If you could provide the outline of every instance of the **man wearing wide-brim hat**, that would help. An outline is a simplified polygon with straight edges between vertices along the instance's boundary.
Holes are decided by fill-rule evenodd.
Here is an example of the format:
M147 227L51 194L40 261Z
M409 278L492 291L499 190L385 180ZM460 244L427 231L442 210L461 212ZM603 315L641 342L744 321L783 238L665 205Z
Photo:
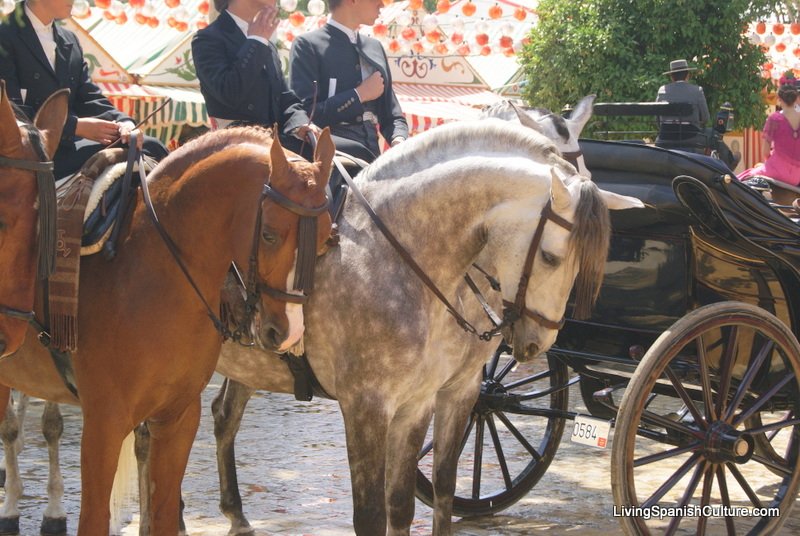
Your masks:
M660 122L677 122L690 124L701 131L710 117L706 99L702 88L688 81L690 72L698 69L690 66L685 58L670 61L669 70L662 74L670 76L672 82L659 88L656 101L660 102L681 103L692 103L694 112L688 116L674 117L662 117Z

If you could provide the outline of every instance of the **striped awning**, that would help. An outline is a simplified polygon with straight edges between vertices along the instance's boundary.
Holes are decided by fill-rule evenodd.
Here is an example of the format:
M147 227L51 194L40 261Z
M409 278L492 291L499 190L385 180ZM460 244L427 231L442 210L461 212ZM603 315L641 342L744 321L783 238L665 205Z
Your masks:
M471 107L481 107L501 101L502 97L483 87L467 86L452 86L425 84L394 83L393 88L400 102L437 103L448 103Z

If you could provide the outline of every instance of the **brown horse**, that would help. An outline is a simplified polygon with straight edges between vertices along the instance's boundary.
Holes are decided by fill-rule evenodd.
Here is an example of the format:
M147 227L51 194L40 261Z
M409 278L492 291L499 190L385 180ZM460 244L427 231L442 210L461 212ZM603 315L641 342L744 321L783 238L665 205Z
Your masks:
M60 91L49 98L40 110L32 124L17 119L11 103L6 94L4 83L0 80L0 182L0 358L17 350L23 342L27 323L33 308L37 264L37 244L41 259L39 271L44 277L48 275L54 253L53 230L37 237L37 229L42 229L55 222L54 188L51 159L58 146L67 112L68 91Z
M133 214L122 230L116 258L111 263L98 256L84 258L80 269L79 348L72 361L85 422L81 448L82 491L79 535L108 534L109 499L121 443L137 424L147 420L151 435L151 528L155 535L178 533L180 485L200 417L200 394L213 372L223 339L209 320L210 312L220 310L220 289L232 260L256 283L250 289L261 310L269 313L270 323L256 334L261 343L278 347L296 342L290 339L303 331L291 325L297 305L289 302L282 289L292 289L291 278L298 267L298 216L319 215L311 249L321 252L332 227L325 206L325 190L334 149L327 131L321 136L313 164L286 154L280 145L259 128L238 128L206 134L165 158L147 179L156 213L185 268L185 273L150 219L140 193ZM0 382L35 396L61 402L79 403L64 386L53 366L48 350L32 339L13 356L0 362Z

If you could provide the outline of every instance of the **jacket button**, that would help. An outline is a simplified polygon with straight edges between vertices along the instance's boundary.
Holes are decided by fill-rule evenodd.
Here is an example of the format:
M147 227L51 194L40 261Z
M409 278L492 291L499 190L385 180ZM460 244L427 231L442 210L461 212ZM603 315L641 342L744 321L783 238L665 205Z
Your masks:
M40 73L36 72L35 74L34 72L33 78L37 80L40 78Z
M254 105L249 103L247 107L248 111L252 111L254 109Z
M356 122L359 123L363 121L363 119L361 115L359 115L354 118L355 123Z

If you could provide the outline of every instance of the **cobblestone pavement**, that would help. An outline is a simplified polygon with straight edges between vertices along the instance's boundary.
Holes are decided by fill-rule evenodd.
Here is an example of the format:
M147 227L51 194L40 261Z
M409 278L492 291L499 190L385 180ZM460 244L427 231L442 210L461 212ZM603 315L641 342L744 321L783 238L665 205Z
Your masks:
M286 535L338 536L351 534L351 505L342 420L335 404L329 401L295 402L290 396L258 394L250 403L237 442L240 486L247 514L258 535ZM501 514L491 517L457 520L454 533L463 536L520 536L535 533L564 534L573 533L594 536L622 533L619 524L613 517L609 474L610 450L599 450L569 442L566 432L554 462L540 482L529 495ZM221 378L215 375L204 395L204 415L184 482L185 515L190 536L221 536L227 534L228 522L218 511L218 492L210 402L220 386ZM22 533L26 536L38 535L39 519L44 508L47 471L46 450L37 428L42 402L32 401L29 411L26 447L21 456L26 493L21 505ZM62 451L70 536L75 533L79 509L79 464L80 413L74 408L62 408L65 414L65 432ZM411 533L415 535L431 534L431 510L417 502L416 518ZM800 511L796 509L783 534L800 533ZM128 536L138 534L138 515L134 514L132 523L122 533ZM570 409L581 408L578 396L573 392Z

